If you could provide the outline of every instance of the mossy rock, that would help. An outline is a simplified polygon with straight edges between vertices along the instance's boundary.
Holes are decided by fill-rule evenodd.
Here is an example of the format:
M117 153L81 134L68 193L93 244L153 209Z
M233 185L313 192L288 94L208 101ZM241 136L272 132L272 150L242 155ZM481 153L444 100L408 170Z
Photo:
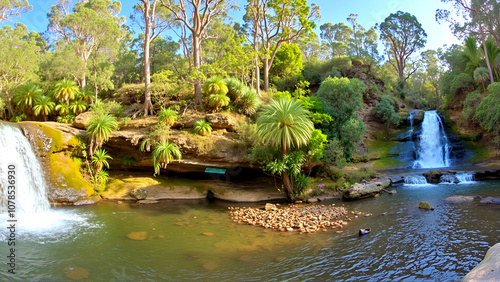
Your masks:
M428 202L420 202L418 208L423 209L430 210L434 210L434 206L433 208Z
M18 125L22 128L24 134L30 142L35 152L38 156L45 157L54 152L58 152L62 150L64 146L63 141L62 135L61 131L52 128L41 123L33 122L23 122Z
M82 164L81 159L72 157L69 152L60 152L51 155L47 167L48 180L52 185L51 191L58 194L67 195L70 197L67 201L62 199L56 201L70 202L74 202L73 200L76 195L86 197L92 195L94 191L93 187L85 180L80 172L80 168ZM67 191L54 191L56 190L69 190ZM75 193L71 193L74 189Z

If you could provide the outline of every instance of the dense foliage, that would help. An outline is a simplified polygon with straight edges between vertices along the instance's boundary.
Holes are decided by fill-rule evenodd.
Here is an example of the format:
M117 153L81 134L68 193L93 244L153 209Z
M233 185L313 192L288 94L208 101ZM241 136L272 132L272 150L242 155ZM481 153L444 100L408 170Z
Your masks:
M324 111L331 116L333 120L327 124L323 124L323 130L328 136L328 140L335 140L339 142L343 148L344 155L348 161L351 159L354 152L356 143L361 141L361 136L365 130L365 126L355 112L363 108L363 94L365 90L364 84L357 79L339 78L327 78L321 85L317 93L317 97L322 103Z

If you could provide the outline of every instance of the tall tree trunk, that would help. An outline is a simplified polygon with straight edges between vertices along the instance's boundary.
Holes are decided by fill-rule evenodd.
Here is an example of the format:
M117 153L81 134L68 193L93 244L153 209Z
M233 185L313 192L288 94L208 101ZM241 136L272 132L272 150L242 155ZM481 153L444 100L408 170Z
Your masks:
M483 36L482 41L483 39L483 43L482 43L485 56L485 60L487 65L488 71L489 73L490 83L494 83L494 79L491 65L489 61L487 47L486 49L486 44Z
M254 0L253 6L252 8L254 19L254 28L253 32L254 42L254 49L255 55L254 53L255 81L255 88L259 96L262 97L260 90L260 72L258 54L259 49L258 34L260 19L259 7L258 0Z
M97 79L97 74L96 59L94 55L93 60L94 76L94 87L95 101L97 101L98 97Z
M201 65L201 45L200 38L195 30L192 34L193 48L193 64L194 68L199 70L199 69ZM201 82L197 79L194 83L195 95L195 105L200 107L202 103Z
M490 79L490 83L494 83L494 79L493 75L492 68L489 61L487 48L486 47L485 36L482 25L483 24L479 23L479 29L481 37L483 48L484 53L487 66L489 74ZM476 14L477 18L480 19L479 14L477 11L478 10L473 10ZM472 0L471 2L471 8L472 6Z
M270 70L269 64L269 60L270 59L266 58L263 60L264 78L264 91L266 91L267 92L269 88L269 68Z
M150 5L148 0L144 2L146 5L144 11L145 26L144 49L144 68L145 90L145 98L144 105L142 111L146 117L149 113L153 114L153 106L151 101L150 78L150 54L151 32L151 20L149 12L150 10Z
M293 199L292 197L294 193L294 189L290 177L286 171L282 173L282 176L284 188L285 193L288 200L288 201L292 201Z

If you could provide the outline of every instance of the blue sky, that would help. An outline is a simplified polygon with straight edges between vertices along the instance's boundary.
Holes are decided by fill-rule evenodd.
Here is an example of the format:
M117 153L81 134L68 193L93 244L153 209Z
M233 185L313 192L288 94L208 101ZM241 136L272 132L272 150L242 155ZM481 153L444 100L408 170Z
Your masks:
M308 3L316 3L321 9L321 19L318 25L317 32L319 36L319 26L324 23L330 22L334 24L340 22L349 23L345 20L350 13L354 13L358 14L358 22L366 28L373 26L377 23L382 22L389 14L400 10L404 12L408 12L416 16L428 35L427 45L425 49L436 49L446 44L449 46L454 43L460 43L460 41L453 36L446 23L438 24L435 20L435 11L439 8L451 8L439 0L329 0L318 0L312 1L308 0ZM55 0L28 0L33 7L33 11L23 14L21 18L13 17L10 24L14 22L22 22L27 26L30 31L42 32L46 30L48 23L47 14L49 6L54 5ZM139 1L123 0L122 3L122 15L126 16L128 24L131 24L129 17L132 11L132 6ZM234 21L242 21L242 10L231 13ZM247 1L245 0L236 0L239 6L243 7Z

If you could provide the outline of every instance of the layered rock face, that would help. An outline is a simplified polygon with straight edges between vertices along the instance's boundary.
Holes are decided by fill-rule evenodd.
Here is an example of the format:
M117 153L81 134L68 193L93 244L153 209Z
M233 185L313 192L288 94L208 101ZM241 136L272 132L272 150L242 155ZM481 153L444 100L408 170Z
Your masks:
M85 180L80 171L82 160L76 155L81 141L75 137L81 135L78 130L68 128L59 124L53 123L46 123L27 122L18 124L30 143L36 155L41 162L44 169L45 177L48 183L48 197L50 202L57 203L61 203L72 204L89 196L93 193L93 189L90 183ZM58 130L64 128L64 131Z

